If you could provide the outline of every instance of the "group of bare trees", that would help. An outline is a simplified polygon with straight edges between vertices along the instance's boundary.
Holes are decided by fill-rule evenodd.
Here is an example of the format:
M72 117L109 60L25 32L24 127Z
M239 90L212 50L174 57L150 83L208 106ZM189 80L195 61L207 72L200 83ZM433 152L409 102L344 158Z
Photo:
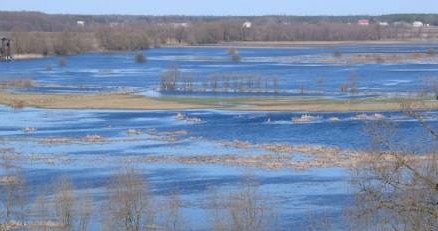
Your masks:
M5 170L0 182L0 231L21 230L50 231L48 230L77 231L95 230L99 226L98 230L120 231L166 230L171 231L186 230L190 227L182 211L183 204L177 189L164 200L158 200L151 191L147 181L141 172L132 167L125 167L108 180L103 200L94 200L95 196L89 192L76 190L71 180L66 177L60 177L51 187L44 187L31 203L30 199L37 191L28 188L23 176L11 169L18 169L17 167L3 165L8 162L3 161L2 166ZM255 231L270 230L274 215L266 197L259 193L256 184L244 181L242 189L234 190L230 193L212 193L208 195L207 211L206 215L210 214L212 230L221 231L230 230Z
M164 71L160 78L160 91L165 92L241 92L265 92L278 93L280 89L279 79L276 77L267 77L254 74L230 73L220 73L210 74L204 77L191 73L185 73L180 71L177 66L173 66Z
M89 33L83 33L64 31L66 32L54 33L32 32L12 32L10 36L12 40L12 54L26 54L59 55L75 54L90 51L97 50L95 40L93 35Z
M75 54L92 51L98 51L102 50L111 51L121 51L140 50L149 48L151 41L147 33L142 28L117 26L118 27L102 26L89 31L67 30L63 32L11 32L10 36L12 40L12 54L25 54L27 53L49 55L62 55Z
M105 50L115 51L140 50L149 48L151 43L150 36L145 29L139 26L129 26L117 25L115 26L101 26L94 29L94 34L97 41L99 47Z
M355 73L351 73L347 78L345 82L341 83L339 87L340 92L345 93L349 93L354 94L358 92L358 77Z

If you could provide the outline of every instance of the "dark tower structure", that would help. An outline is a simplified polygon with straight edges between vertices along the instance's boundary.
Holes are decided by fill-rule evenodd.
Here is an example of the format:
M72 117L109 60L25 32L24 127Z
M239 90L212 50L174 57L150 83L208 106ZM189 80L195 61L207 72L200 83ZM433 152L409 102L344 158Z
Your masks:
M0 56L0 60L10 60L12 59L11 48L11 39L9 39L4 37L1 39Z

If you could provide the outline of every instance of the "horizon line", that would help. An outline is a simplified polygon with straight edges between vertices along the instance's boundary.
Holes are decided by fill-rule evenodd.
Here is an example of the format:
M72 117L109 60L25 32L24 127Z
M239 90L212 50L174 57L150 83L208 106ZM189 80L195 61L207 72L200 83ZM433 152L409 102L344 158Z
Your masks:
M84 16L132 16L163 17L361 17L377 17L395 15L438 15L438 13L395 13L373 14L337 14L339 15L319 14L300 15L298 14L270 14L248 15L224 15L207 15L195 14L141 14L119 13L97 13L93 14L85 13L71 13L73 12L65 13L60 13L48 12L32 10L0 10L0 13L37 13L49 15Z

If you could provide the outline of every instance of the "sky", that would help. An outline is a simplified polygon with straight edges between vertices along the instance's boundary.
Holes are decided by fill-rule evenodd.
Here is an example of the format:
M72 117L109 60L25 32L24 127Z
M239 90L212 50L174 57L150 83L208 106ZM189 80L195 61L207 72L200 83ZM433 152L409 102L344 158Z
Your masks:
M1 0L0 10L15 11L39 11L49 13L76 14L123 14L146 15L245 15L251 16L256 15L365 15L377 15L395 13L438 13L438 0Z

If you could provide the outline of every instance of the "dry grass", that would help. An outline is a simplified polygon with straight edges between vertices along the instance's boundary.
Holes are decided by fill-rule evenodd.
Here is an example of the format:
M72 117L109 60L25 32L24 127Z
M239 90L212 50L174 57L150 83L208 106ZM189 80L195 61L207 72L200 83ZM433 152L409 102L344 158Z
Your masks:
M88 135L86 136L82 138L81 137L81 141L91 143L97 143L104 142L105 140L105 138L99 135Z
M8 103L11 108L16 109L23 109L25 106L25 102L22 100L13 100L9 103Z
M401 110L400 104L407 101L404 99L364 100L339 101L316 99L307 99L291 97L265 98L252 99L242 98L206 99L188 99L166 98L159 99L153 98L148 98L128 93L114 93L90 95L60 94L40 94L0 92L0 104L8 105L14 108L33 107L62 109L60 108L81 109L99 109L168 110L201 109L210 109L214 108L228 110L263 111L297 111L318 112L329 111L333 112L354 111L368 111ZM409 101L415 102L415 109L438 109L438 101L430 101L419 99L413 99Z
M127 132L128 135L140 135L144 133L142 130L134 129L128 129Z
M41 59L47 57L41 54L14 54L13 57L14 60L22 60L37 59Z
M417 52L419 53L394 53L390 54L382 53L374 53L352 54L343 54L339 56L328 57L324 60L328 62L343 63L351 64L364 63L397 63L410 61L421 60L435 60L432 51L423 53Z
M187 156L178 156L174 155L160 156L148 156L141 159L141 161L152 163L177 163L193 165L215 165L236 166L258 168L271 170L284 169L292 169L303 170L317 168L344 167L351 168L368 161L372 161L372 153L347 151L333 152L327 151L329 152L322 151L318 153L306 154L307 159L294 159L293 155L273 154L241 155L237 154L217 155ZM407 156L405 159L422 161L432 158L431 156ZM388 155L384 160L388 162L395 161ZM313 148L305 148L303 149L310 152Z
M155 156L149 156L141 158L141 161L149 162L172 163L178 163L194 165L212 164L216 165L237 166L249 167L274 170L277 169L297 169L301 170L315 168L343 167L352 168L360 164L373 161L374 153L344 149L336 147L317 145L304 145L272 144L262 144L258 145L243 141L237 140L230 142L221 142L221 145L247 149L261 149L270 153L264 154L244 155L238 154L216 155L207 154L200 156L183 156L171 155L163 156L159 155ZM423 161L432 159L434 155L425 155L421 156L413 155L408 155L404 157L407 161ZM392 158L390 154L381 156L383 161L390 162L395 162L396 160ZM295 154L299 154L303 156L296 159Z
M175 142L185 138L183 137L189 134L189 132L185 130L172 131L166 132L160 132L155 129L148 129L147 132L147 134L161 140L169 142Z
M15 79L11 80L1 80L0 83L0 87L5 89L8 88L28 88L33 87L37 85L32 79Z
M78 95L70 94L72 95L54 94L22 94L6 92L0 92L0 104L8 105L15 108L18 107L29 107L52 108L88 109L145 109L143 110L187 109L206 108L204 106L193 104L173 102L163 101L156 99L147 98L126 93L115 93L91 95Z

